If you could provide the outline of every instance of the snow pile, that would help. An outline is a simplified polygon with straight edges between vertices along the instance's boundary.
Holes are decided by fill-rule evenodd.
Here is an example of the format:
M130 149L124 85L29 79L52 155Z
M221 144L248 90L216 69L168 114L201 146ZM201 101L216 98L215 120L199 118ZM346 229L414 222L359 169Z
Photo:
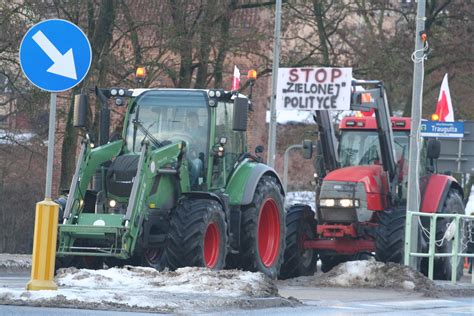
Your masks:
M0 256L0 272L4 273L8 273L25 272L30 271L31 267L31 255L24 255L12 254L2 253Z
M170 313L186 311L203 311L210 310L224 306L238 308L248 306L260 306L291 305L288 301L279 297L277 288L271 280L263 274L233 270L212 271L204 268L182 268L175 271L159 272L151 268L125 266L124 268L113 268L106 270L95 270L68 268L59 270L55 280L60 289L56 291L27 291L9 288L0 288L0 304L60 307L68 307L98 309L163 312Z
M313 191L300 191L298 192L287 192L286 196L285 197L285 207L289 207L296 204L302 204L309 205L313 210L314 211L316 210L315 205L315 192Z
M393 263L384 263L371 260L366 260L362 261L351 261L340 264L327 273L317 275L309 277L300 277L288 281L288 285L298 285L307 284L307 286L326 286L347 287L384 288L410 290L418 291L427 293L435 290L435 284L421 273L414 270L409 267Z
M203 268L191 267L181 268L174 271L159 272L152 268L127 266L123 268L113 268L106 270L93 270L72 268L60 269L56 277L57 284L62 287L80 287L84 289L94 289L99 288L104 289L127 288L131 290L140 289L147 287L154 290L177 293L205 293L220 296L241 296L264 297L277 295L278 291L275 285L264 274L233 270L225 270L215 271Z

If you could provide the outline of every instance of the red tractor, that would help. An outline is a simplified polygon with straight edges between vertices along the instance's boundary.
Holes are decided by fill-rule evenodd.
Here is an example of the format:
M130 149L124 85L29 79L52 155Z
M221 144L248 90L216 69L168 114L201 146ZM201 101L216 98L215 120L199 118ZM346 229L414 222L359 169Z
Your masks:
M405 240L405 228L407 195L410 118L391 117L383 85L381 81L354 81L351 99L351 109L357 111L373 111L376 116L346 117L339 124L339 146L337 146L332 121L327 111L316 111L315 117L319 130L318 155L315 161L316 173L316 213L307 205L295 205L288 209L286 247L280 278L288 278L303 275L312 275L315 271L318 258L322 263L321 269L324 273L341 262L361 259L374 254L378 261L403 263ZM453 177L436 173L436 161L440 151L440 142L433 139L422 145L420 167L420 211L431 213L464 213L463 190ZM450 223L448 219L438 219L436 228L437 252L450 252L454 242L463 242L443 237ZM451 279L451 256L435 259L435 279ZM418 243L419 252L427 252L429 239L423 227L428 227L428 221L420 220ZM418 261L420 271L427 273L427 259L422 259ZM306 156L311 156L312 144L306 144ZM462 263L459 259L457 275L462 276ZM367 90L357 91L356 86L371 87Z

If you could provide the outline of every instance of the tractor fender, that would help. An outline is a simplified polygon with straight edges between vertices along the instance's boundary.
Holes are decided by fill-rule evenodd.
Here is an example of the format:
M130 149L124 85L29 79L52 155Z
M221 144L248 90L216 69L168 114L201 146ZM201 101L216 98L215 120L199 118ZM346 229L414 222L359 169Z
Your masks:
M222 207L227 216L228 212L229 214L229 204L227 195L223 194L217 194L212 192L200 191L191 191L187 192L183 192L182 195L188 198L203 199L209 199L217 201Z
M224 212L225 219L226 223L230 224L230 215L229 198L227 194L222 194L210 192L202 191L190 191L188 192L183 192L182 195L187 198L202 199L208 199L217 201L222 207L222 209ZM230 232L230 225L227 225L227 234L231 233Z
M463 196L463 191L461 187L455 178L445 175L435 174L430 176L426 184L423 196L421 208L421 212L428 213L439 213L442 211L445 200L451 188L459 191L462 198Z
M261 163L247 162L238 167L232 176L226 189L226 193L230 196L230 205L247 205L251 203L258 183L262 176L267 175L275 178L280 187L280 190L283 196L285 196L281 180L275 170L269 166Z

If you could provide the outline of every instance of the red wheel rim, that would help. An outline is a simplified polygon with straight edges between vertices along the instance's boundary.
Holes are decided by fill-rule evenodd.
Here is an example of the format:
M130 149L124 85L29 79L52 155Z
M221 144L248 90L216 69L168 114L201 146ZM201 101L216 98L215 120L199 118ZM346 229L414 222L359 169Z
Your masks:
M218 261L219 255L220 234L217 225L212 221L208 226L206 230L204 241L204 256L206 267L210 268L214 268Z
M263 264L267 267L273 266L279 254L280 240L280 218L278 208L274 200L272 199L268 199L264 201L261 209L258 224L258 246L260 258Z

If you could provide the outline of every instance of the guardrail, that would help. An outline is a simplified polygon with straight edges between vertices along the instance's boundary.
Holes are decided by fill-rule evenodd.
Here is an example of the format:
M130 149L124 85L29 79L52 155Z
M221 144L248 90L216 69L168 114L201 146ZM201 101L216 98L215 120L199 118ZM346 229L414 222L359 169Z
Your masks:
M444 214L432 213L410 212L408 210L406 221L405 244L405 249L404 264L409 265L410 261L413 257L418 258L428 258L428 278L433 280L434 268L434 263L435 257L452 257L451 263L452 267L451 282L456 284L456 277L458 260L463 260L463 258L474 258L474 253L466 253L467 249L467 244L474 242L474 229L474 216L457 214ZM411 252L412 246L411 242L414 240L411 239L413 219L418 219L416 222L429 238L429 244L428 253ZM447 229L448 233L444 235L441 240L436 240L436 222L438 218L453 218ZM436 253L436 244L445 241L453 239L457 241L466 236L468 237L465 245L461 243L461 249L458 241L453 243L451 252L441 253ZM430 221L428 229L421 224L421 217L428 217ZM474 284L474 271L471 282Z

